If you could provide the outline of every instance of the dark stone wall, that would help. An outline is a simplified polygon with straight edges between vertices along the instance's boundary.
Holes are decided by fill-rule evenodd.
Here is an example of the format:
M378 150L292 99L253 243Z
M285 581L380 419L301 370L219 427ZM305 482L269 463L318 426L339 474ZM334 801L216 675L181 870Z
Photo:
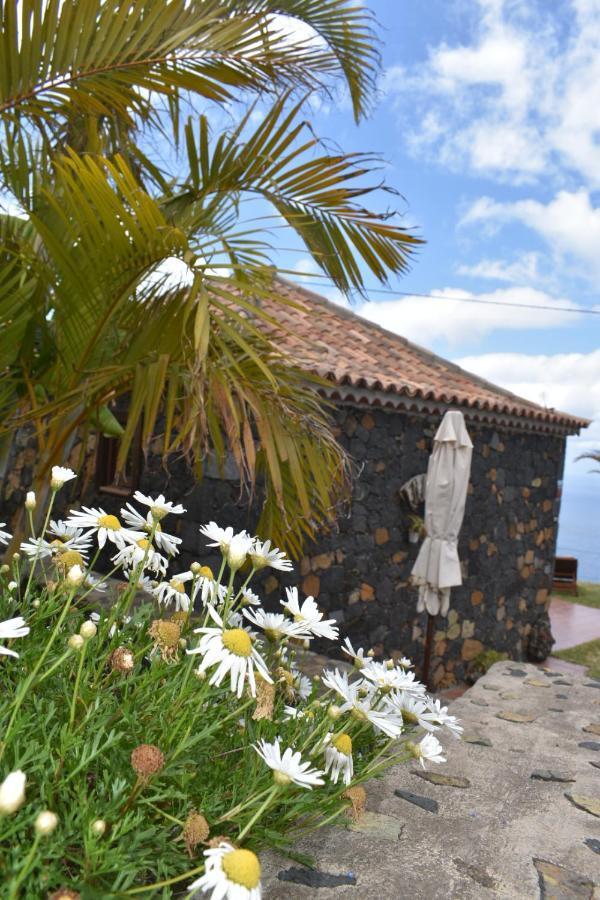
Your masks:
M557 481L562 478L565 441L562 437L496 429L466 422L474 444L471 481L459 547L464 583L452 592L449 616L436 619L431 665L434 685L447 686L464 677L476 656L487 648L505 652L513 659L524 659L531 626L546 615L554 558L558 510ZM399 487L412 476L426 471L431 443L440 418L340 405L336 412L338 437L357 465L352 504L332 531L308 548L291 576L265 571L261 587L268 608L277 608L284 584L297 584L303 594L312 594L354 644L392 655L409 655L417 664L422 660L426 615L416 615L416 591L407 583L419 546L408 541L408 510L399 497ZM182 572L195 560L215 566L218 559L207 550L197 527L212 519L224 526L253 530L259 514L248 507L233 474L230 480L207 477L197 486L185 460L171 459L167 473L159 456L150 456L142 474L141 491L155 494L162 491L188 508L185 517L165 521L183 537L182 553L171 569ZM118 497L86 495L86 501L116 512L122 502Z

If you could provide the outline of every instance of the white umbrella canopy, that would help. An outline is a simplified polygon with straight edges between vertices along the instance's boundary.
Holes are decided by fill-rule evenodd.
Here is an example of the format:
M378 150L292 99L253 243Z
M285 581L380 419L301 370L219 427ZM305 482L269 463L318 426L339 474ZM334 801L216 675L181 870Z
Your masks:
M447 615L449 607L450 588L462 584L462 578L457 546L458 537L463 520L469 479L473 446L465 425L463 413L452 410L445 414L434 438L433 449L428 465L425 492L425 527L427 534L411 572L413 583L419 585L418 613L426 610L430 615Z

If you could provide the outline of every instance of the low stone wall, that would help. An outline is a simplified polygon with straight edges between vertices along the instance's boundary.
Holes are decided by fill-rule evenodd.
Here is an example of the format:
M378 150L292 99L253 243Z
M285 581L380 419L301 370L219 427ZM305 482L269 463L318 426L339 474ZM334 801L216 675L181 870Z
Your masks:
M477 655L488 648L505 652L513 659L523 659L532 626L546 615L554 558L558 509L557 484L563 474L564 437L498 430L467 421L474 446L471 480L459 550L463 566L464 586L453 590L448 618L437 618L430 672L436 687L446 687L464 678ZM416 593L409 585L409 577L419 546L408 541L408 511L399 498L399 488L411 477L425 471L438 418L342 405L335 410L338 438L354 460L357 471L351 505L332 531L307 549L291 578L266 571L261 584L269 607L276 609L285 584L297 584L303 593L312 594L354 643L394 656L409 655L418 664L423 655L425 616L416 614ZM175 524L183 541L180 562L182 571L195 559L215 565L197 528L213 518L220 524L253 530L259 514L240 494L235 472L226 480L208 477L197 486L184 459L172 459L166 472L160 456L151 454L144 468L140 489L151 494L161 491L184 504L188 512ZM98 503L109 511L117 511L123 500L112 495L87 493L85 502ZM13 474L8 507L12 508L28 485L22 478L17 490ZM30 446L22 451L23 457L33 452Z

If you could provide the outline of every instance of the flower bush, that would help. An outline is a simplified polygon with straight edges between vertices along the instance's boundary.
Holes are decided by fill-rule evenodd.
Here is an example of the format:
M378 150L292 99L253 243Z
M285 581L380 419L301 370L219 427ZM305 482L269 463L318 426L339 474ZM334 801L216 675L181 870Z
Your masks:
M378 661L346 640L342 649L355 668L352 676L336 668L311 681L298 667L299 655L314 637L338 640L335 622L324 618L312 596L301 600L295 588L288 589L278 612L264 611L249 582L263 567L291 570L291 562L268 542L211 523L200 529L211 547L219 547L223 561L217 574L198 561L188 571L165 574L177 555L180 539L168 533L165 518L185 512L181 506L137 493L138 509L128 503L119 516L85 507L59 522L51 518L55 495L74 473L58 467L53 473L49 505L40 534L34 528L35 497L28 495L26 503L32 534L0 572L0 663L2 670L0 769L0 877L5 897L97 898L134 896L171 897L197 891L218 899L258 900L261 890L258 851L269 846L285 851L299 835L357 811L363 802L359 785L391 765L417 757L421 763L443 761L441 745L434 733L444 728L458 735L461 727L440 703L429 698L404 659ZM102 546L112 554L113 572L126 576L116 591L92 572Z

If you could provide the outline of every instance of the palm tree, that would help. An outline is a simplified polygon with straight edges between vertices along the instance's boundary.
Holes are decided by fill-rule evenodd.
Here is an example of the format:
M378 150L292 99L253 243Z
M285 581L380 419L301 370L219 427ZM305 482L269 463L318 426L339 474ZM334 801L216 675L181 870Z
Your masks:
M579 455L576 459L577 461L581 459L588 459L600 465L600 450L592 450ZM600 468L593 469L590 471L600 473Z
M270 236L282 224L298 237L329 279L344 292L364 289L363 268L381 282L404 270L417 239L383 213L372 212L363 205L380 182L368 183L378 164L376 157L327 152L302 115L305 92L330 89L332 76L342 75L357 120L364 114L373 95L378 65L375 31L369 13L345 0L64 0L0 2L0 196L9 202L0 218L0 403L4 435L23 425L35 426L39 454L34 487L42 491L51 465L66 461L76 436L116 426L109 409L117 397L127 395L129 413L121 438L118 467L123 467L136 431L141 428L144 450L159 436L165 456L177 450L186 453L200 475L206 452L233 453L243 485L252 491L260 478L265 496L259 529L298 554L303 539L331 518L348 478L348 462L333 436L316 382L282 356L271 334L278 324L261 310L260 299L273 288L276 248ZM234 128L212 135L209 112L195 113L197 103L226 106L239 96L257 99L268 110L257 126L252 108ZM172 170L156 163L146 147L159 134L182 152ZM164 273L165 260L183 261L189 277L176 285ZM312 29L308 39L292 39L290 22Z

